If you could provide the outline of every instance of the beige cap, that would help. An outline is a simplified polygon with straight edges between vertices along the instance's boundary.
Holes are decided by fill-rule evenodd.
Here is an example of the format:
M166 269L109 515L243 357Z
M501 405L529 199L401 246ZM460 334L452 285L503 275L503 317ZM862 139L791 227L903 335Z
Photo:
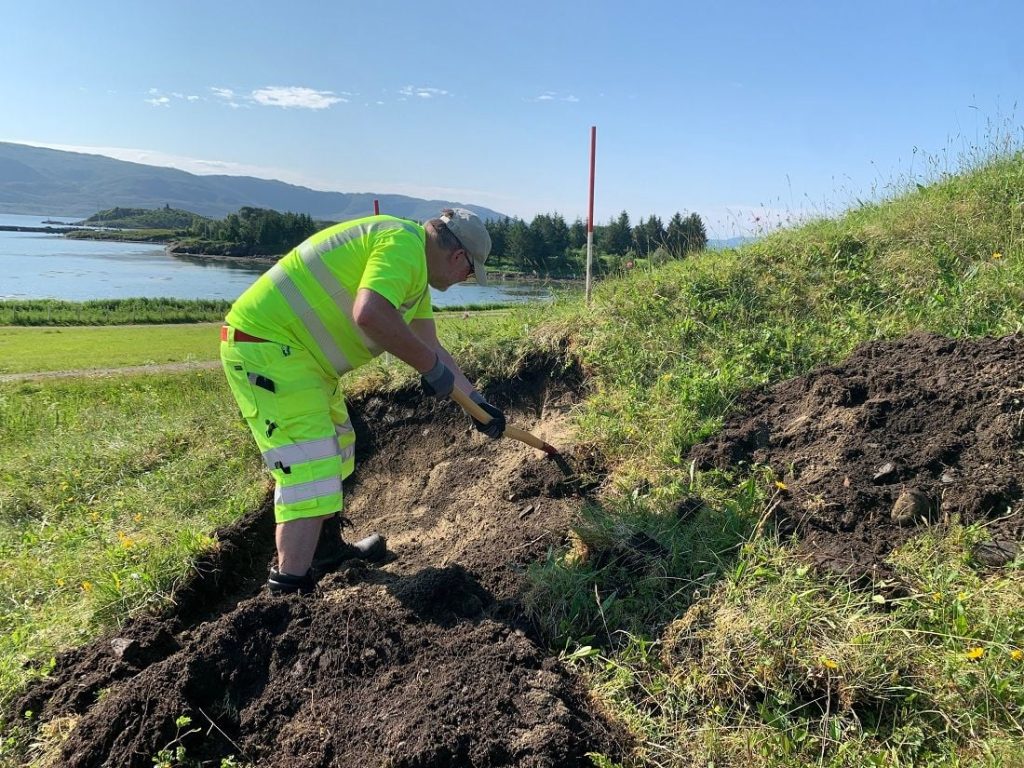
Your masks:
M492 245L490 236L482 219L470 210L461 208L443 210L440 219L468 252L473 262L476 279L482 285L486 285L486 275L485 262L489 255Z

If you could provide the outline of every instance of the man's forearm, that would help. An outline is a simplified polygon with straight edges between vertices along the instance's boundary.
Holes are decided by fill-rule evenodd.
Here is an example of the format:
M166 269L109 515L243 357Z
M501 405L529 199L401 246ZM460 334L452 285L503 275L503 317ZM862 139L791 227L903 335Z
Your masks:
M359 292L354 308L354 317L359 328L375 343L421 373L429 371L435 364L439 351L431 348L412 332L396 309L380 295L364 289ZM447 365L449 361L442 358Z
M442 362L452 370L455 375L455 386L459 389L467 393L473 392L475 389L474 385L467 379L454 359L446 349L438 344L436 351Z

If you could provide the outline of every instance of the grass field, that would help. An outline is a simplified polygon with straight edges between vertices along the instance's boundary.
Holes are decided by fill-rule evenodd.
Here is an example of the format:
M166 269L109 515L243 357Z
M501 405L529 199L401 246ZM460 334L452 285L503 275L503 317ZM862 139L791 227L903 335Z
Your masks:
M169 324L94 326L0 326L0 374L55 371L88 370L218 360L220 323L179 323ZM507 310L497 309L467 312L459 311L441 312L436 316L440 334L449 334L452 340L463 337L469 340L494 319L506 314Z
M921 538L893 555L893 567L927 589L880 612L872 593L817 576L790 556L784 542L756 533L774 486L770 467L731 475L696 473L680 459L695 442L714 432L744 390L838 361L860 342L926 329L951 336L1002 335L1024 330L1024 156L1011 152L895 198L766 237L738 250L710 252L599 284L591 307L574 298L479 318L446 317L441 337L472 376L500 380L535 352L582 365L590 388L577 416L579 437L602 450L612 473L601 505L586 508L573 537L584 544L645 532L671 553L662 570L618 597L613 586L624 578L614 564L595 565L557 551L533 568L529 607L565 660L585 675L595 696L637 735L638 752L629 765L916 766L1015 765L1024 745L1024 561L987 576L972 569L967 552L986 531L955 526ZM0 385L0 522L0 553L9 564L0 577L0 703L9 700L31 674L23 662L46 663L52 652L93 635L132 610L162 600L215 527L253 505L266 487L258 460L217 371ZM47 334L3 336L5 365L32 349L38 366L62 349L87 348L93 360L129 359L100 336ZM672 655L669 628L691 609L715 630L713 651L699 661ZM825 675L859 704L837 711L796 705L809 675ZM388 388L409 379L409 372L382 362L363 371L350 387ZM202 325L165 337L184 356L208 348ZM709 508L686 525L676 524L671 507L683 495L698 495ZM732 693L755 680L763 702L755 707Z
M14 373L61 370L96 369L217 359L220 323L199 323L197 324L64 327L0 327L0 373Z

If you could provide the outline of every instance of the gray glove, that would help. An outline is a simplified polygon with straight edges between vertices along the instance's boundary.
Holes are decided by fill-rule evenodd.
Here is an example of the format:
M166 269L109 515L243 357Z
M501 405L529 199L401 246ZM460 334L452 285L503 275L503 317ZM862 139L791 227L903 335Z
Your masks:
M450 396L454 387L454 373L441 360L438 355L434 366L431 370L421 375L421 386L428 395L440 399L445 399Z
M473 417L473 422L476 429L492 439L498 439L503 435L506 425L506 418L503 412L499 409L487 402L480 393L474 391L470 394L470 398L488 414L492 417L491 422L484 424Z

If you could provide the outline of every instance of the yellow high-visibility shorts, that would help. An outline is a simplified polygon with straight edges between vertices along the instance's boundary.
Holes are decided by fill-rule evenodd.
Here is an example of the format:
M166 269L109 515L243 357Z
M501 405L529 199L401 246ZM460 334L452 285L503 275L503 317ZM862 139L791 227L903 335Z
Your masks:
M224 328L220 348L220 355L230 388L263 456L263 460L275 479L275 518L278 523L296 519L329 515L343 510L342 481L354 471L355 435L337 379L327 377L311 355L302 348L265 341L236 341L234 328Z

